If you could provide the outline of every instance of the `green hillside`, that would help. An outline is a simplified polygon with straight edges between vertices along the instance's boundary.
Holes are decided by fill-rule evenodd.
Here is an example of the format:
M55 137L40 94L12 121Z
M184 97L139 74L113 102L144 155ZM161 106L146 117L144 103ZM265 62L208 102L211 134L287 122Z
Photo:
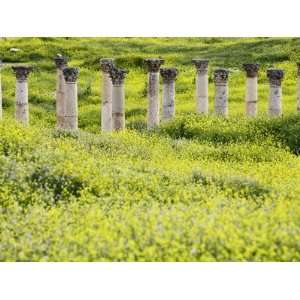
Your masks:
M300 57L300 39L293 38L104 38L17 38L0 40L0 56L5 64L2 70L2 79L4 118L0 123L0 261L300 261L300 116L296 112L296 63ZM180 71L176 84L176 118L153 131L146 131L147 75L143 65L143 58L158 56L166 60L165 66L176 66ZM118 65L130 70L126 80L126 132L102 134L100 130L101 80L98 61L102 57L114 57ZM79 84L79 132L72 135L55 131L55 88L56 74L53 58L58 52L70 57L70 65L80 67ZM196 56L210 59L209 97L211 114L213 109L214 86L212 80L212 70L217 67L225 67L231 70L229 82L229 119L195 115L195 69L190 60ZM35 67L29 79L30 127L25 128L14 121L14 99L15 79L10 66L15 63L27 63ZM254 119L245 119L244 114L245 75L240 66L246 62L257 62L261 64L259 80L259 116ZM269 89L265 71L272 66L285 69L283 84L283 117L270 118L266 115ZM13 53L10 48L19 48Z

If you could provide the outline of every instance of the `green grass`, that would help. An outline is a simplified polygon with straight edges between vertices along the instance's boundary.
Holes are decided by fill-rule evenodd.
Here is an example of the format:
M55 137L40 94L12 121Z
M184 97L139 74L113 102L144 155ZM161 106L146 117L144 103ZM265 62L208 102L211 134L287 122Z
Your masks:
M300 39L265 38L71 38L20 38L0 40L0 56L6 64L2 71L4 118L0 125L0 261L300 261L300 115L296 115L296 62L300 57ZM176 85L176 118L152 132L146 131L146 73L143 67L143 58L161 55L169 66L176 66L180 72ZM119 65L130 70L126 80L126 131L122 133L104 134L100 133L100 74L98 60L102 57L115 57ZM79 133L68 134L55 131L55 104L54 97L56 73L52 58L59 52L71 57L71 65L80 67L79 86ZM217 67L230 67L229 118L201 117L194 113L195 68L190 62L193 57L210 58L209 98L212 112L213 94L212 70ZM9 65L18 62L35 65L35 71L29 77L30 128L25 128L13 121L15 80ZM253 120L244 117L245 74L241 69L242 63L251 61L262 64L259 79L259 116ZM270 67L285 68L286 74L283 84L283 117L267 118L268 85L265 70ZM22 49L15 54L8 50L13 47Z

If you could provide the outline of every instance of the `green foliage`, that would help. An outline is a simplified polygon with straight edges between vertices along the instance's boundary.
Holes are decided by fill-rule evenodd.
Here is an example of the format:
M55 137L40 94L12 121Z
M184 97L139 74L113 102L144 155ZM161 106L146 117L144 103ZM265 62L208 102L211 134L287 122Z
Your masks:
M2 69L2 80L4 104L4 119L0 124L0 261L299 261L300 215L300 118L295 112L296 61L300 44L299 39L249 38L243 39L197 38L21 38L0 40L0 55L6 63L22 62L34 65L36 70L29 78L30 125L27 129L13 120L15 80L8 64ZM176 86L176 118L151 131L146 130L147 88L143 57L160 56L166 58L166 65L176 65L180 71ZM190 62L193 57L206 57L210 59L210 78L212 69L218 66L230 68L229 118L205 117L194 114L195 68ZM107 134L100 132L100 117L101 81L98 62L101 57L116 57L117 64L130 70L126 80L126 132ZM55 130L55 69L51 58L57 53L63 53L71 58L70 64L81 68L79 78L79 131L74 133ZM261 62L262 69L259 82L259 116L253 120L243 117L245 84L240 65L248 60ZM269 91L264 71L270 66L278 66L287 70L283 86L283 117L270 118L265 115ZM213 83L209 82L210 106L213 102ZM19 52L10 52L9 48L20 48Z

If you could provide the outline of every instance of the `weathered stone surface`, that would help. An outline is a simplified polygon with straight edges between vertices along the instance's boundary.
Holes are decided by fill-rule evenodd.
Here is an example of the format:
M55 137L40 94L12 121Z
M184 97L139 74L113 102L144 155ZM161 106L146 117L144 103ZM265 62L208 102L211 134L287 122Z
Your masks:
M227 83L229 75L229 70L225 69L218 69L214 71L214 80L215 84L222 84Z
M68 61L67 57L64 56L60 54L56 54L58 55L55 57L54 56L54 61L56 65L56 66L58 69L62 69L66 67L68 62Z
M148 58L150 59L145 59L144 61L148 69L148 72L159 72L160 67L164 62L164 60L159 58Z
M196 68L197 72L198 73L203 74L207 74L208 70L208 68L209 60L202 59L196 58L197 59L192 59L192 61Z
M102 94L101 108L101 130L104 131L111 131L112 129L112 90L113 86L112 85L112 81L109 75L109 73L105 72L103 72L102 77L102 89L101 96Z
M149 72L148 75L148 100L147 121L147 125L148 129L151 129L159 125L160 119L160 108L159 87L159 79L160 73L158 72Z
M175 81L178 74L178 70L175 68L160 68L160 73L162 77L163 83L163 90L162 105L163 103L162 115L164 120L168 120L174 117L175 115Z
M281 98L282 96L281 83L284 76L284 71L280 69L268 69L267 72L267 76L269 79L270 84L269 105L269 115L272 116L276 116L281 115L282 111L282 107Z
M175 81L178 74L178 70L175 68L161 68L160 70L160 74L162 77L164 83L169 83Z
M12 66L12 68L15 74L17 79L19 82L24 81L26 81L30 72L32 72L33 68L30 66Z
M71 67L67 67L63 69L63 74L66 82L68 83L72 83L76 82L77 78L78 78L79 70L78 68Z
M218 115L227 117L228 113L228 86L227 82L228 82L229 71L225 69L218 69L214 71L215 92L215 111L216 115Z
M125 96L124 85L115 85L113 86L112 95L112 129L117 131L122 130L125 128Z
M271 85L280 86L283 78L284 76L284 71L281 69L268 69L267 72L267 76L269 79Z
M251 117L252 117L256 116L257 112L257 106L258 96L257 89L258 91L257 84L257 76L252 77L248 76L247 75L246 84L246 94L245 98L246 112L246 116Z
M114 59L110 58L104 58L100 59L100 66L101 70L105 73L109 73L115 66L114 63Z
M64 129L65 111L65 87L66 83L63 74L63 65L59 65L57 68L57 72L56 91L56 109L57 125L57 129Z
M256 63L245 63L247 64L243 64L243 69L246 71L247 77L251 77L251 78L259 76L258 75L258 73L260 65Z
M69 81L65 86L65 97L64 102L65 100L64 116L64 120L63 129L68 130L77 130L78 128L78 100L77 83L74 81Z
M109 73L112 80L113 85L122 85L124 82L126 75L128 72L127 70L123 69L119 69L114 67L114 68L111 69Z
M163 120L168 120L174 117L175 115L175 80L168 80L163 82L162 93L162 103L163 105L162 110L162 114Z

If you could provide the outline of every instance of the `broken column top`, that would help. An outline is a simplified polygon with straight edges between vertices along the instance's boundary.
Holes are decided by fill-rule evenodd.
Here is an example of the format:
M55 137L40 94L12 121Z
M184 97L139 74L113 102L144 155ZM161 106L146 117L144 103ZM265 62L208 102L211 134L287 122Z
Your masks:
M13 71L15 74L18 81L21 82L26 81L30 72L32 72L33 68L30 66L12 66Z
M281 85L281 82L284 76L284 71L281 69L268 69L267 72L267 77L268 77L271 84L279 86Z
M149 59L145 59L144 61L147 67L148 67L148 71L151 72L158 72L160 68L160 67L164 62L164 60L159 58L147 58Z
M175 68L161 68L160 71L160 73L162 77L164 83L169 83L175 81L178 74L178 70Z
M256 63L247 63L243 64L243 69L246 71L247 77L257 77L258 75L258 73L260 65Z
M112 80L113 85L120 85L124 83L124 80L128 71L124 69L119 69L114 67L110 70L109 74Z
M217 83L226 83L228 81L229 71L230 70L224 69L216 69L214 72L214 82Z
M56 65L56 66L58 69L62 69L67 66L68 60L68 58L67 57L60 54L56 54L58 55L54 57L54 61Z
M114 59L110 58L103 58L101 59L100 60L100 67L103 72L108 73L109 73L114 66Z
M74 67L67 67L63 69L63 74L66 82L71 83L75 83L78 77L79 71L79 69Z
M205 59L195 58L196 59L192 59L192 61L196 68L198 73L206 74L208 70L208 68L209 60Z

